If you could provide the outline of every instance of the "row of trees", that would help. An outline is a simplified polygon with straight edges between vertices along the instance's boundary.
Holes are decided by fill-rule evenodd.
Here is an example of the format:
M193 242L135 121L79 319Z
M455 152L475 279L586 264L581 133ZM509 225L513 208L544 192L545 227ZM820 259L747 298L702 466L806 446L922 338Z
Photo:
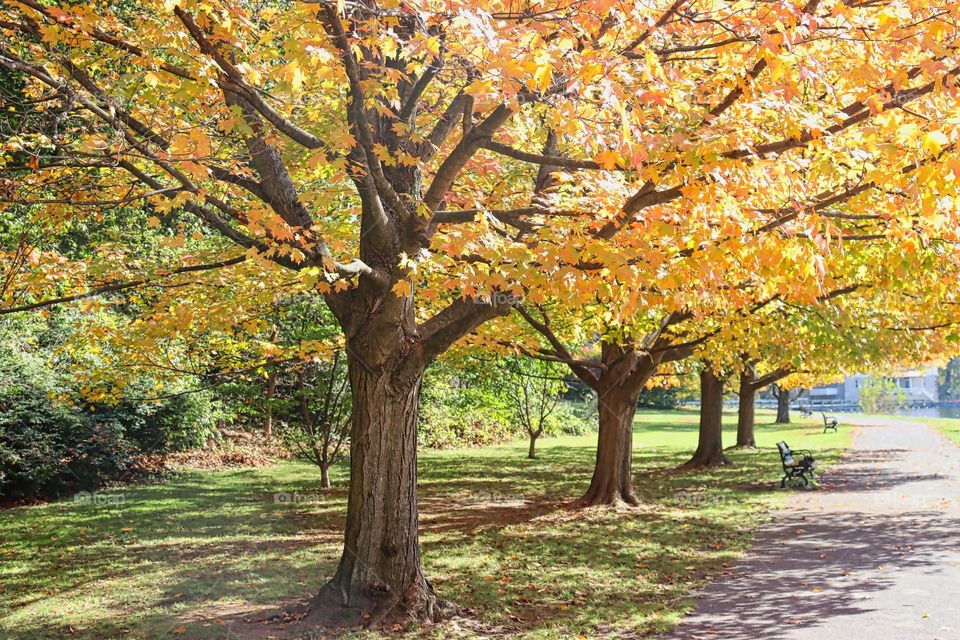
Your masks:
M855 361L879 365L896 355L943 354L952 348L957 267L956 152L957 5L947 2L807 2L711 4L674 0L627 7L613 2L270 2L163 0L98 7L20 0L0 7L0 65L4 70L4 209L25 226L4 241L3 313L32 311L72 300L98 307L131 304L137 320L88 332L92 344L108 345L111 364L86 374L88 395L104 400L122 398L132 363L177 375L178 369L266 370L279 360L346 359L350 392L350 484L342 560L315 602L316 621L331 607L371 612L371 624L398 616L437 620L445 608L421 570L417 525L416 456L418 409L427 365L459 343L563 366L598 396L598 446L594 476L581 504L636 503L631 472L633 416L639 395L655 375L699 359L705 414L693 466L724 463L717 418L724 372L743 373L746 395L782 368L794 375L832 373ZM340 331L277 344L267 319L279 295L321 298ZM63 251L63 242L78 225L98 223L108 211L135 234L80 235L89 250L79 255Z

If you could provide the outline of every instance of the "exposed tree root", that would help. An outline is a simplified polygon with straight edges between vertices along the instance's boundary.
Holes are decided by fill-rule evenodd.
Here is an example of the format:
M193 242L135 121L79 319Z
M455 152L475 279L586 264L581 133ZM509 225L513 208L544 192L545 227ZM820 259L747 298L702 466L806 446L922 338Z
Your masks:
M461 609L437 596L427 581L414 583L400 598L392 597L387 591L372 595L362 603L354 602L344 606L339 589L331 580L311 602L308 611L300 622L301 626L335 629L361 626L368 629L391 628L397 625L403 627L414 624L435 623L460 615Z
M687 462L678 467L679 470L694 470L724 466L731 466L734 464L720 450L708 455L695 455Z
M636 496L629 484L626 488L619 488L611 484L597 486L592 486L583 497L576 501L572 506L574 508L584 508L596 506L608 506L620 508L630 508L640 506L641 502Z

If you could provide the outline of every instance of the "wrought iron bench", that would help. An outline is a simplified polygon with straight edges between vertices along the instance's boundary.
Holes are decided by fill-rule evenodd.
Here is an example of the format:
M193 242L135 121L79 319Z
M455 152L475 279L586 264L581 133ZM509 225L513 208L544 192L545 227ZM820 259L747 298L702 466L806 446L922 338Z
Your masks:
M824 429L823 433L825 433L829 430L833 429L833 432L837 432L838 428L838 419L834 416L829 416L821 411L823 417L824 425Z
M804 487L809 486L810 482L815 479L814 470L817 464L811 452L806 450L802 450L792 451L785 441L780 441L777 445L780 455L784 473L784 477L781 481L781 488L785 488L788 480L801 480Z

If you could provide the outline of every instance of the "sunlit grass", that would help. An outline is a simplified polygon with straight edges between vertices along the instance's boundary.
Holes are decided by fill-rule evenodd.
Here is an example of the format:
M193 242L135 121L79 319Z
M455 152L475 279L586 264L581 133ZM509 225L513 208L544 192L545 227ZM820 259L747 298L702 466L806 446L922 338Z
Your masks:
M627 629L642 635L669 628L689 605L691 593L744 551L756 526L785 493L776 489L781 474L774 442L785 438L793 447L814 449L827 464L849 443L849 430L824 436L815 418L785 428L769 425L771 414L759 412L758 451L729 452L736 466L703 473L677 473L671 469L687 459L695 446L697 414L689 411L638 413L635 436L635 485L645 506L631 511L571 511L563 507L586 489L592 470L596 434L542 440L538 460L527 460L524 441L482 449L423 452L419 468L425 570L440 594L473 612L468 620L415 633L429 638L488 633L523 638L601 637ZM15 638L231 638L254 630L243 618L260 618L317 592L338 562L347 470L341 465L332 473L336 489L321 494L316 468L293 461L268 468L186 473L159 484L131 486L98 496L96 503L61 502L0 512L0 635ZM276 628L276 637L297 637L307 632ZM735 415L725 416L731 430ZM732 445L733 430L724 435Z
M945 435L950 438L955 442L960 444L960 420L957 419L941 418L935 419L926 419L924 420L935 426Z

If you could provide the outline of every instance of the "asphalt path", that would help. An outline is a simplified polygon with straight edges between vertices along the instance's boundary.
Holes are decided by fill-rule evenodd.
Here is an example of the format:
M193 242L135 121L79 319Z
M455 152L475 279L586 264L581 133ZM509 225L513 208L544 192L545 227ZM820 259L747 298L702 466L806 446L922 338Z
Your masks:
M677 629L663 639L867 640L960 639L960 448L923 423L843 417L841 428L850 428L851 420L859 423L850 449L826 474L819 490L792 492L786 506L758 534L750 554L701 593L694 608Z

